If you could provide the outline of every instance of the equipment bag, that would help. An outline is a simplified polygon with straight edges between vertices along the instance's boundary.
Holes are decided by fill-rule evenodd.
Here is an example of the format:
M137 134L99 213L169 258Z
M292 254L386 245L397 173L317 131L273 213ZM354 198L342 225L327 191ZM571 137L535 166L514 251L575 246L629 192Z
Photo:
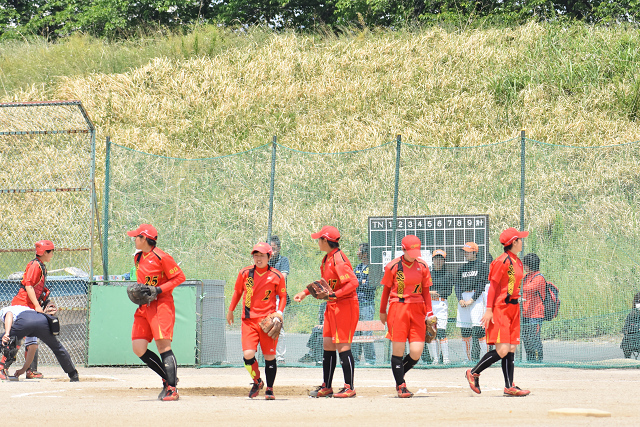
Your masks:
M561 301L559 295L559 289L552 283L545 280L545 293L543 301L544 311L544 320L548 321L552 320L557 317L560 309ZM538 273L533 278L542 274Z

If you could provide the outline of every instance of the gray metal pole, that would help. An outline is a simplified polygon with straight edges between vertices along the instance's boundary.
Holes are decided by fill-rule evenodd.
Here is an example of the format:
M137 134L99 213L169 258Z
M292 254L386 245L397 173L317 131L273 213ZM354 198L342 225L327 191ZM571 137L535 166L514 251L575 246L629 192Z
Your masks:
M394 194L393 217L392 225L393 231L393 235L392 254L391 256L394 260L396 251L397 241L397 212L399 192L399 178L400 168L401 146L401 136L399 133L397 136L396 165L395 172L395 189Z
M103 212L104 225L103 246L103 272L104 280L108 280L108 243L109 225L110 179L110 159L111 143L110 138L108 135L106 138L105 172L104 189Z
M273 135L272 146L271 170L270 185L270 199L268 219L268 231L266 243L270 243L272 232L273 207L274 203L275 172L276 164L276 154L277 140L277 136Z

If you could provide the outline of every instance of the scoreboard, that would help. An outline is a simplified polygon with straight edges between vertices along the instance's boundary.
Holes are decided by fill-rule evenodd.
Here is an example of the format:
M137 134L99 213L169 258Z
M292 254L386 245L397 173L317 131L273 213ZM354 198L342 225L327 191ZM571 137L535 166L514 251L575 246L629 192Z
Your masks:
M384 266L393 259L402 255L401 240L407 235L416 235L422 242L422 257L431 267L431 253L437 249L443 249L447 252L446 262L460 264L466 262L462 248L466 242L475 242L479 248L478 258L486 263L489 250L489 224L488 215L440 215L438 216L411 216L397 217L397 233L395 245L393 241L393 217L369 217L368 223L370 252L370 276L373 272L372 283L378 283L381 278Z

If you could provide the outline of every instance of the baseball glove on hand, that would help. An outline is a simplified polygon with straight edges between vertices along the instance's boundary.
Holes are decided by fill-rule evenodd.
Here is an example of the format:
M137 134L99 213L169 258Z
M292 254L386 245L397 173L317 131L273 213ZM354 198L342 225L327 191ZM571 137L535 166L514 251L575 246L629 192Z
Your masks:
M281 314L274 312L262 319L259 325L263 331L272 339L277 340L281 331L283 323L283 318Z
M313 282L307 285L307 289L314 298L318 299L327 300L335 298L335 294L324 278Z
M437 322L437 318L434 316L426 319L425 318L426 330L425 337L425 341L427 344L432 342L436 337L437 333L437 327L436 329Z
M140 305L144 305L149 303L155 300L162 291L159 287L145 285L140 283L136 283L134 284L130 284L127 288L127 293L130 300L135 304Z

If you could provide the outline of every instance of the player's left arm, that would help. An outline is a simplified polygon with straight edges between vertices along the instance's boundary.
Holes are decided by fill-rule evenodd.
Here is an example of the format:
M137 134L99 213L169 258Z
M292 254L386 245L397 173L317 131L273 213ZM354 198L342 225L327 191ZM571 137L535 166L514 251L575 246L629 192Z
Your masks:
M280 278L279 282L276 285L276 294L278 295L279 299L277 310L282 313L286 307L287 299L286 283L284 273Z
M426 316L429 317L433 316L432 301L430 292L430 288L432 285L432 280L431 275L429 270L426 266L421 270L423 270L422 283L422 296L425 304L426 312Z
M161 292L170 292L185 281L186 277L184 273L172 257L168 255L164 255L161 260L161 263L163 268L163 272L169 280L160 286Z
M336 257L335 261L335 265L336 271L339 277L340 282L344 285L334 293L337 299L345 295L347 295L355 291L359 284L354 272L352 268L340 257Z

